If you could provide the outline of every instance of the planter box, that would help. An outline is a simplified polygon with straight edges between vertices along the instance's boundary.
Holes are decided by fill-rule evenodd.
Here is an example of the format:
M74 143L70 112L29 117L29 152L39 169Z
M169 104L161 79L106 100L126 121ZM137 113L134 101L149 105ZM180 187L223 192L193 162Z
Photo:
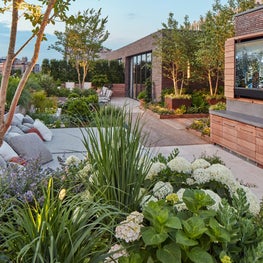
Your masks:
M160 119L168 119L185 118L204 118L209 117L209 114L207 113L201 113L185 114L159 114L152 111L148 109L147 108L147 112L151 114L157 118Z
M226 99L222 98L223 99L210 98L212 99L207 99L208 104L210 105L214 105L220 102L222 102L226 103Z
M177 109L181 107L183 105L187 106L185 107L187 108L191 106L192 99L191 101L191 99L175 98L165 97L165 103L167 108L170 109Z

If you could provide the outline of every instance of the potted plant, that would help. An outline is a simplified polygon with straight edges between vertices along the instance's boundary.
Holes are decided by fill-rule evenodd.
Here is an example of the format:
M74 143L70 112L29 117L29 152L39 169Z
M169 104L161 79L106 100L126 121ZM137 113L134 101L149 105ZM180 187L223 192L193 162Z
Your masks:
M219 102L226 102L226 98L225 98L224 94L216 94L214 95L206 95L206 97L205 98L208 103L208 104L213 105L217 104Z
M190 107L192 102L191 97L191 95L187 94L176 95L174 94L169 94L165 96L165 104L168 109L176 109L181 108L181 106L185 105L186 107L186 108Z

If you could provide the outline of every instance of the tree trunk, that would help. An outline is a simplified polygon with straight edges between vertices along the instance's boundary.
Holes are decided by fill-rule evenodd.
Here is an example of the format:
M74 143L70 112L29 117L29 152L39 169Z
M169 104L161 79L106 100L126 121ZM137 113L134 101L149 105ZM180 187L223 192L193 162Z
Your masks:
M219 68L217 71L216 80L214 92L214 95L216 95L218 91L219 81Z
M3 138L8 128L6 124L4 119L5 111L6 96L8 85L10 74L11 74L12 66L15 57L14 55L15 51L16 37L17 33L18 13L18 5L23 1L21 0L19 1L13 1L12 20L9 44L8 53L7 57L3 71L0 92L0 146L1 146L3 142Z
M10 36L9 51L8 49L7 63L5 66L3 73L3 77L1 85L1 96L0 100L1 104L0 125L0 143L2 146L3 138L11 123L14 115L17 104L30 74L33 68L37 61L44 32L45 29L49 21L49 17L54 7L56 0L50 0L48 4L47 8L37 34L37 38L35 43L34 52L31 61L28 65L19 83L12 101L11 104L7 119L4 120L5 105L6 99L6 93L8 85L8 81L11 73L12 65L14 59L19 53L14 54L14 49L16 41L17 28L18 18L18 12L19 4L23 2L23 0L18 1L13 1L12 26Z
M211 72L212 71L208 70L208 78L210 91L210 95L213 96L213 90L212 79Z
M78 61L76 61L75 64L78 78L78 83L80 88L81 86L81 79L80 70L80 66Z
M84 85L86 76L87 76L88 68L86 61L84 64L83 62L83 68L82 66L83 70L82 83L82 84L81 88L84 89Z

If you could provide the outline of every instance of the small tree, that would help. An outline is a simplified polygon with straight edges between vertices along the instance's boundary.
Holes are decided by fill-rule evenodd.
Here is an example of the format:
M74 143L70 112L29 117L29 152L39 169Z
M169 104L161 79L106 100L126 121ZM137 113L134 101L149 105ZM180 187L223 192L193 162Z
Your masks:
M225 41L229 38L234 36L233 16L237 13L241 12L254 7L254 0L229 0L227 4L222 5L219 0L215 0L212 11L207 12L205 18L201 18L201 31L200 35L199 42L200 47L197 53L197 59L199 63L203 69L206 73L206 77L208 81L209 85L210 95L213 96L217 94L220 80L223 80L224 67L224 63Z
M66 12L72 0L38 0L39 5L28 4L23 0L6 0L2 1L3 7L0 7L0 14L11 10L12 16L9 44L8 52L1 82L0 91L0 145L2 145L4 135L11 123L17 104L30 74L37 61L42 40L45 39L44 33L46 26L50 23L54 23L55 19L59 18L63 20L67 20ZM35 44L31 61L28 63L27 67L20 80L10 106L9 113L6 119L4 118L6 101L7 90L14 60L27 45L27 44L35 38ZM31 37L25 41L23 45L16 50L15 51L16 43L17 30L20 16L24 18L31 23L33 29Z
M82 14L78 13L75 17L75 24L67 24L65 32L60 32L56 31L55 34L59 40L55 44L50 47L54 49L63 54L67 60L74 64L77 71L78 77L79 86L83 88L87 74L91 67L93 62L98 56L98 52L101 50L103 41L106 41L109 35L108 31L105 31L105 26L107 22L107 18L100 18L101 14L101 8L97 12L93 9L86 9Z
M174 18L174 14L170 12L167 24L163 23L163 28L161 37L156 40L157 47L155 53L162 63L163 73L164 76L173 81L174 93L176 96L181 95L185 81L189 76L189 72L192 62L193 64L196 45L196 32L192 31L188 16L185 16L184 24L179 27L178 22Z

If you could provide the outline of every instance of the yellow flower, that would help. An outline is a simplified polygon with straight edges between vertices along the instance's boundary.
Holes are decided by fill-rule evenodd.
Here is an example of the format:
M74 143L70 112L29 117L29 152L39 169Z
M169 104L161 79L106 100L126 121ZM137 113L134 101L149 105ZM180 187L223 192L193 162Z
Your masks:
M179 199L177 194L173 193L170 194L166 196L166 201L169 202L173 203L173 204L177 203Z
M231 258L228 256L226 255L224 256L220 259L222 263L232 263Z
M59 198L61 201L65 198L66 194L66 189L62 189L59 194Z

